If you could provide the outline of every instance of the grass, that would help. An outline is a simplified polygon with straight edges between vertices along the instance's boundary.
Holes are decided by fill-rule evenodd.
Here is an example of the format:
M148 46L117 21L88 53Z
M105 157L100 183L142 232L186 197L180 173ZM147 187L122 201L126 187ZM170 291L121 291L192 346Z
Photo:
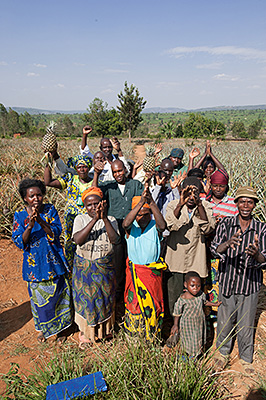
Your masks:
M98 400L104 399L165 400L205 400L222 399L217 375L213 374L205 361L182 360L181 354L175 351L164 352L159 343L148 345L143 341L133 344L126 342L122 334L112 342L103 344L85 352L80 352L72 346L66 345L61 353L55 353L49 362L41 358L27 377L20 372L17 364L13 365L8 373L2 377L7 386L4 400L15 399L41 400L45 398L47 385L71 379L101 370L108 386L108 391L95 394L94 398ZM92 398L87 396L83 399Z

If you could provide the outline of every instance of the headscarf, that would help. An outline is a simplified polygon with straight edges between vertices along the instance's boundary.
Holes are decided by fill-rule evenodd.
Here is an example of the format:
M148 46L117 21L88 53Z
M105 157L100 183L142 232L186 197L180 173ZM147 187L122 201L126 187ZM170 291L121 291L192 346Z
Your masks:
M175 148L171 150L169 157L179 158L182 159L184 155L184 153L183 149L179 148Z
M134 196L132 200L132 209L140 202L141 198L141 196ZM143 203L145 204L141 207L144 207L150 209L150 207L148 203Z
M94 195L99 196L102 200L103 196L103 192L97 187L91 187L87 189L82 193L82 197L81 197L83 204L85 199L85 198L91 195Z
M224 170L223 169L219 169L213 173L210 178L211 185L212 184L217 184L224 185L228 185L229 177L228 173Z
M88 166L86 167L90 168L92 164L92 161L90 157L85 155L76 155L78 156L71 157L68 159L67 164L68 167L72 167L76 169L78 165L82 164Z

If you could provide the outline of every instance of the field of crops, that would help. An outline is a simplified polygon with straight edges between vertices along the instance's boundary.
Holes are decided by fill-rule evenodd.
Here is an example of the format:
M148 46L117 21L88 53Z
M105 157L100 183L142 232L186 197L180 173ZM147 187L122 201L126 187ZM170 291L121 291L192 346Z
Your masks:
M0 148L0 237L10 237L12 228L12 221L15 210L22 204L17 190L19 181L27 176L42 179L43 175L44 165L41 161L43 154L41 147L41 141L22 138L16 139L1 139ZM255 210L256 217L266 222L266 206L265 202L266 194L266 159L264 147L258 142L220 142L211 144L214 155L225 165L230 177L230 193L232 196L240 185L249 185L253 186L257 189L260 201ZM198 146L203 153L205 146L205 141L184 142L186 140L172 139L164 142L161 158L166 157L170 152L171 148L176 147L182 147L185 151L184 163L188 163L188 155L192 148ZM64 160L73 155L79 152L80 140L59 140L59 153ZM47 200L55 205L61 216L64 208L64 193L54 189L49 188L47 192ZM125 139L121 140L124 155L128 159L134 159L134 149L135 143L130 143ZM94 139L89 139L89 145L92 152L97 151L99 144L99 138Z

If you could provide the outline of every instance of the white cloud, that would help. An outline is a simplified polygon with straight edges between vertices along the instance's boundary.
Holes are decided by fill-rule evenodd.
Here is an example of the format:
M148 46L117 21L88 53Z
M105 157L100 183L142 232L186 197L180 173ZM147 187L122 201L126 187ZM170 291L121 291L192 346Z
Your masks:
M74 65L77 66L81 66L82 67L86 65L83 63L74 62Z
M102 94L114 93L115 91L109 88L109 89L102 90L101 93Z
M34 66L40 68L47 68L47 65L34 63Z
M173 57L178 58L190 54L203 53L207 53L211 55L217 56L226 55L240 57L246 59L255 59L263 61L266 61L266 51L250 48L245 48L233 46L219 46L215 47L205 46L193 46L191 47L178 47L172 48L167 50L166 53Z
M217 69L221 68L224 63L213 62L215 63L205 64L197 65L196 68L199 69Z
M164 88L168 88L180 86L180 83L179 82L169 81L170 82L164 81L159 82L157 83L157 87Z
M32 72L28 72L27 75L29 77L36 77L41 76L39 74Z
M212 95L213 93L213 92L205 90L202 90L199 94L204 96L207 95Z
M55 87L60 88L65 88L65 86L66 85L59 83L55 85Z
M0 61L0 66L7 66L8 64L8 63L4 61Z
M235 81L239 80L239 77L235 76L231 76L223 73L219 74L218 74L213 77L216 80L232 81Z
M254 84L254 85L249 86L246 88L251 89L259 89L262 87L259 85Z

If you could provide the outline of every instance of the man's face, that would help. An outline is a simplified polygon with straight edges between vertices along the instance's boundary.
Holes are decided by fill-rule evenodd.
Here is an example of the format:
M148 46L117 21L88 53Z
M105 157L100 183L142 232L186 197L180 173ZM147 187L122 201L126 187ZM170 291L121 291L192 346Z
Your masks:
M146 207L142 207L138 213L136 217L136 221L141 228L144 229L145 229L147 225L148 225L151 220L151 214L150 210Z
M93 158L93 164L97 163L95 162L100 162L104 163L105 161L105 156L103 152L101 151L97 151L99 152L96 152Z
M169 157L173 163L175 168L181 163L182 159L183 158L173 157Z
M122 162L120 161L114 161L112 164L112 171L114 178L118 184L124 184L126 180L126 171L124 166Z
M108 139L102 139L100 147L101 150L105 155L107 157L111 155L113 150L113 147L110 140Z
M246 220L251 219L251 214L256 205L254 199L247 197L240 197L237 201L237 205L239 213L239 214L242 218Z

